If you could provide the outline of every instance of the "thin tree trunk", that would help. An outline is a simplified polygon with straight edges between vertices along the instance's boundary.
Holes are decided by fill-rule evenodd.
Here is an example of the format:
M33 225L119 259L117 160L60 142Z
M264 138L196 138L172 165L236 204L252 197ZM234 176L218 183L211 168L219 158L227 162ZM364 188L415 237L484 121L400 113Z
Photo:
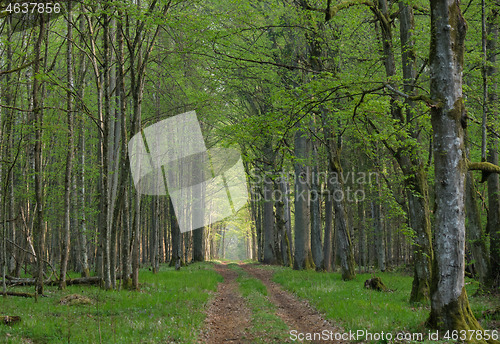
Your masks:
M74 86L73 73L73 65L72 60L73 56L73 32L72 13L71 2L68 2L67 37L67 52L66 56L67 74L67 124L68 128L67 137L67 149L64 194L64 219L62 239L63 239L61 258L61 263L59 281L59 289L66 289L66 278L68 262L70 250L71 218L72 180L72 170L74 150L74 118L73 107L72 90Z
M33 84L32 91L33 113L33 122L35 130L35 141L33 145L34 166L35 172L34 180L35 198L36 206L33 225L33 233L35 241L36 259L37 264L36 281L36 290L38 295L42 295L44 291L44 266L45 246L46 228L43 222L43 201L42 148L43 100L40 88L41 86L38 77L40 70L40 58L42 46L42 42L46 32L45 16L39 16L39 34L34 49L35 57L33 67Z
M427 178L423 163L414 145L406 155L399 152L395 155L403 173L407 176L406 183L408 202L408 213L411 227L415 233L414 244L414 277L410 299L410 302L420 302L429 300L433 253L432 248L430 214ZM404 83L404 93L414 95L414 84L416 76L416 55L414 49L414 42L413 33L415 28L413 8L402 0L399 4L401 25L400 32L402 55L402 64ZM415 106L411 100L406 99L406 123L412 123L413 113ZM412 135L418 142L420 129L416 126L412 127Z
M488 204L487 231L490 237L490 260L487 279L487 286L493 289L500 287L500 189L499 174L493 173L487 177L488 189ZM498 101L496 75L497 74L496 61L498 33L498 27L497 23L498 13L496 9L492 9L487 20L487 38L487 50L488 66L486 71L487 76L490 80L490 92L488 92L488 109L491 123L498 120L498 112L497 103ZM488 142L488 152L487 161L498 166L498 139L494 134L490 134Z
M359 269L359 273L361 273L362 267L365 272L367 266L366 251L366 247L367 245L365 229L365 210L362 201L357 201L358 209L358 215L359 227L358 231L359 249L359 264L358 262Z
M171 236L172 258L169 266L175 266L176 270L180 269L182 265L182 257L181 236L180 229L177 220L171 199L169 197L169 209L171 225Z
M328 272L332 271L333 255L332 245L333 223L334 219L333 218L333 201L332 197L325 197L325 219L324 242L323 252L324 256L323 260L324 262L324 270ZM330 173L328 176L327 185L330 183ZM327 186L327 190L331 188L331 186Z
M311 247L309 209L309 170L303 161L308 155L308 146L307 137L303 130L299 127L295 135L295 156L298 161L295 162L295 239L294 269L298 270L305 269L310 269L314 268L314 263L312 257Z
M320 207L320 197L319 184L318 167L314 166L312 170L311 185L310 201L311 215L311 249L314 262L316 270L320 271L325 269L324 265L324 261L321 238L321 230ZM313 162L318 160L317 148L313 146Z

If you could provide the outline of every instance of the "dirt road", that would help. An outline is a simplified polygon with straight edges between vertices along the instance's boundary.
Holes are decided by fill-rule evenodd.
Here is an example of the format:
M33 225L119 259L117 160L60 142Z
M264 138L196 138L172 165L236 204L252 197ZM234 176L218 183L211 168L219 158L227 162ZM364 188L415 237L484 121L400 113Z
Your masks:
M200 337L200 343L216 344L227 343L254 343L257 338L252 338L250 329L252 313L246 301L239 293L236 279L239 273L228 268L226 264L218 264L214 269L224 277L224 282L219 284L217 294L209 308L204 328ZM267 297L276 307L276 313L286 324L290 331L294 330L298 333L321 333L325 331L336 333L341 330L328 322L312 307L305 301L301 301L272 281L272 271L253 265L240 264L239 266L251 276L260 280L267 288ZM335 341L301 341L301 343L332 343ZM262 342L273 343L272 339L258 338ZM287 342L293 343L298 341L293 341L291 336Z

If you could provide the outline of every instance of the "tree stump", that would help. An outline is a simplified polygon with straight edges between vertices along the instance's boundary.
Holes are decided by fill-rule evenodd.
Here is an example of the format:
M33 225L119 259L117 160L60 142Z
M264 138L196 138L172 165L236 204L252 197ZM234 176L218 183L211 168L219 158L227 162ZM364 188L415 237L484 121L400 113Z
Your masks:
M388 291L388 288L385 286L380 277L374 277L370 279L365 281L364 284L365 288L380 291L384 291L384 292Z

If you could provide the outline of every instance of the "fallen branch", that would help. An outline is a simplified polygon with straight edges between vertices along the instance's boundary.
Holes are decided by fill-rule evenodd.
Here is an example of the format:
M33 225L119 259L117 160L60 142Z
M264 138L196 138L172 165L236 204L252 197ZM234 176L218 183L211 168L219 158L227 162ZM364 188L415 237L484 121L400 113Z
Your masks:
M86 277L71 279L66 279L66 286L73 285L96 285L100 284L101 278L94 276L92 277ZM18 278L7 275L6 278L6 284L10 286L32 286L36 284L36 280L33 278ZM51 286L59 286L59 280L49 280L44 280L44 285Z
M100 284L102 278L98 277L94 276L95 277L86 277L71 279L67 279L66 281L66 285L96 285ZM58 284L60 282L58 281L53 281Z
M0 295L5 296L16 296L21 297L30 298L34 297L34 295L30 293L20 292L6 291L8 292L0 292Z

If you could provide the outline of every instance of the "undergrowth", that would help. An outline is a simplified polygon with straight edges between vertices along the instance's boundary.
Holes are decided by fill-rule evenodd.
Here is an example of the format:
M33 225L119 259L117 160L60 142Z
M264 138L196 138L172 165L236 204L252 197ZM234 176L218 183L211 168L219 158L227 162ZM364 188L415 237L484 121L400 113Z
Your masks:
M4 298L0 297L0 315L21 316L21 323L10 326L0 325L0 343L48 343L170 343L196 343L197 336L205 318L205 309L211 293L216 291L217 283L222 281L222 277L214 271L211 263L195 263L178 271L163 265L157 275L145 270L140 270L141 291L106 291L94 286L69 286L63 293L55 287L46 287L46 297L40 297L36 303L33 299L12 297ZM90 299L90 303L71 305L59 303L62 298L71 294L78 294ZM29 291L33 292L33 288L15 287L16 291Z

